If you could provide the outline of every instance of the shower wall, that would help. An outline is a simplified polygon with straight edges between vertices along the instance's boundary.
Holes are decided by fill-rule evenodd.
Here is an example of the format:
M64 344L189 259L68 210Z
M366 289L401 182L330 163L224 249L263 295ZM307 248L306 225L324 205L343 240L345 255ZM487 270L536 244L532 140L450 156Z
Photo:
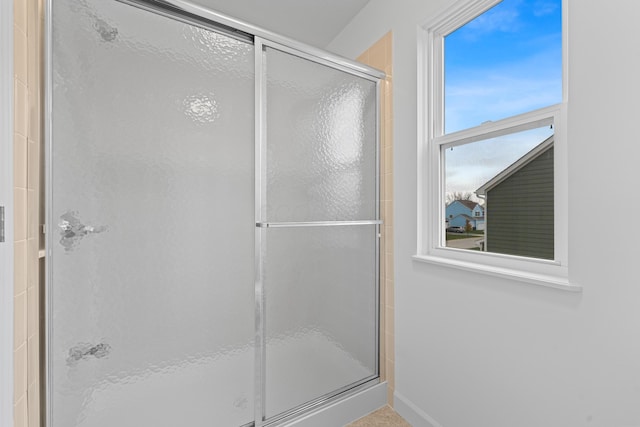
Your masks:
M380 100L380 197L381 217L383 221L380 250L381 257L380 270L380 367L381 380L387 381L387 404L393 406L393 395L395 387L395 320L395 284L394 280L393 209L394 198L393 191L393 180L394 176L393 165L393 68L393 32L388 32L358 57L357 61L384 71L387 76L381 81Z
M40 224L44 223L40 213L40 202L41 186L40 182L42 131L41 123L42 31L43 6L41 0L9 0L14 2L14 142L14 243L14 423L14 427L40 427L40 389L41 333L40 322L41 306L40 271L43 254L40 250L43 239Z

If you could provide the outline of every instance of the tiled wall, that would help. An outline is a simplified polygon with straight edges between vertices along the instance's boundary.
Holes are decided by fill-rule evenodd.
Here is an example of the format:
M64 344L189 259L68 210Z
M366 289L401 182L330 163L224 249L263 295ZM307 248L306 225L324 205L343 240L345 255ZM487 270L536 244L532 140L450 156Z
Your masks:
M39 377L40 351L39 273L40 253L40 160L41 128L40 100L42 56L41 51L42 7L41 0L14 0L14 187L15 220L14 229L14 267L15 271L14 290L15 317L14 322L14 427L35 427L40 425Z
M393 394L395 386L394 363L394 276L393 263L394 259L393 250L393 116L392 105L392 33L389 32L358 57L358 61L384 71L387 75L381 91L381 212L384 223L381 248L381 296L380 300L381 322L381 377L388 382L388 404L393 406Z

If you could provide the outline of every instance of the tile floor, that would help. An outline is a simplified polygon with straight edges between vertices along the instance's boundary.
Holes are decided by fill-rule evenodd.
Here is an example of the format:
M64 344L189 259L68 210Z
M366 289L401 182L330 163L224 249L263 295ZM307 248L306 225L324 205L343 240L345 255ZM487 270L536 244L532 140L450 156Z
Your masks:
M411 427L411 425L399 415L389 406L386 406L348 425L347 427Z

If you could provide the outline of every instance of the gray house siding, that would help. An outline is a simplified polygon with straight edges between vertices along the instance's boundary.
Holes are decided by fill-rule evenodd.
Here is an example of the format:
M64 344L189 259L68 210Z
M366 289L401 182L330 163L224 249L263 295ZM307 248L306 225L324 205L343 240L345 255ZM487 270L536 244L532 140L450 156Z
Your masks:
M550 147L526 165L487 192L486 217L486 250L491 252L547 259L554 259L554 210L553 147Z

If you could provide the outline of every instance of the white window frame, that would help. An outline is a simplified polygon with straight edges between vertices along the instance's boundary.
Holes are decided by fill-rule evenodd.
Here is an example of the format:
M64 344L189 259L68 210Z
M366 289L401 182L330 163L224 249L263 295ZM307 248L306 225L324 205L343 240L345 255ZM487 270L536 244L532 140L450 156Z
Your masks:
M502 0L459 0L434 19L419 28L418 55L418 198L417 250L414 260L540 285L572 291L580 291L582 287L569 281L568 255L568 180L567 134L566 129L568 81L567 72L568 57L567 52L567 0L562 1L562 101L558 104L448 134L444 134L444 37L498 4ZM554 260L548 260L495 253L472 251L446 247L446 237L442 225L446 217L445 212L444 167L442 149L552 124L554 128Z

